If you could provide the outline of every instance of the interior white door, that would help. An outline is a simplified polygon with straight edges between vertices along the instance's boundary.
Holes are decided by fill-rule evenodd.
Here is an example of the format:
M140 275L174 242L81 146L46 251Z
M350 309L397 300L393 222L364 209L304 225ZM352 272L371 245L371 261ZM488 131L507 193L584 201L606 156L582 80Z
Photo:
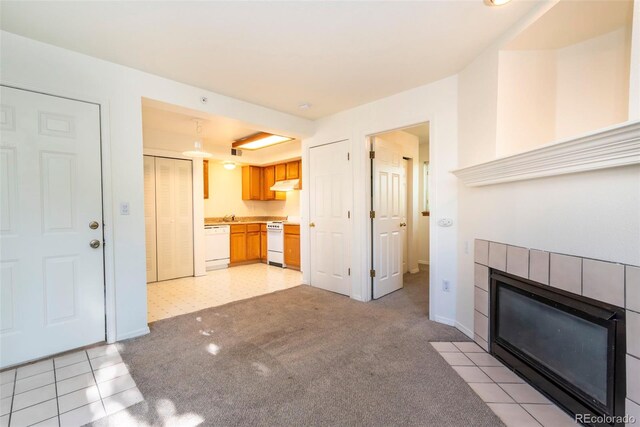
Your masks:
M397 144L378 138L373 138L372 145L375 152L375 157L372 162L372 182L373 198L372 202L375 215L373 222L373 267L375 274L373 281L373 298L376 299L403 287L402 261L403 253L403 248L401 228L402 218L402 201L401 188L403 169L401 147Z
M310 215L309 222L311 285L320 288L345 295L350 295L351 287L349 275L350 243L350 201L352 192L348 161L348 141L341 141L316 147L310 149L309 187L310 201Z
M99 106L2 86L1 90L0 202L0 368L105 340L104 284L100 128ZM94 248L89 245L93 241L99 245Z
M401 192L401 223L402 245L403 249L402 268L403 275L408 272L409 241L407 233L407 208L408 204L407 200L407 180L409 165L409 160L403 158L402 163Z
M187 160L163 158L157 157L155 161L156 175L156 202L157 280L165 280L182 277L193 276L193 222L192 177L192 162Z
M156 235L156 197L155 166L155 157L151 156L144 156L144 206L146 246L146 260L147 282L153 282L157 281Z

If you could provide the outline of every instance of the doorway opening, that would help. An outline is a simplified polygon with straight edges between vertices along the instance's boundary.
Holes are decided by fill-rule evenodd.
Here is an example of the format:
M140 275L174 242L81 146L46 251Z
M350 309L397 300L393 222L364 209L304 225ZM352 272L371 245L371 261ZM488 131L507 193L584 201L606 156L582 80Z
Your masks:
M429 198L429 122L373 135L369 138L370 150L371 194L371 229L371 291L372 299L376 300L385 298L405 299L407 303L428 316L429 298L429 222L430 215Z

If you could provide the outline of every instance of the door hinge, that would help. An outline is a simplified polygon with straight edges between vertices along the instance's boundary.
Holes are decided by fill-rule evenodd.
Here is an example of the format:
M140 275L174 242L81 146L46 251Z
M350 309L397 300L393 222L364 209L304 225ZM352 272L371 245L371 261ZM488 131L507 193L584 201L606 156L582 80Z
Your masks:
M369 153L370 160L371 159L375 159L375 151L371 150Z
M371 271L370 269L370 276L371 278L375 278L376 276L376 272L373 268Z
M375 211L371 210L373 211L370 211L370 217L371 219L375 219Z
M351 270L352 269L348 268L348 274L350 277Z
M348 151L347 155L347 159L349 162L350 158L350 154Z
M348 211L348 219L350 219L350 211Z

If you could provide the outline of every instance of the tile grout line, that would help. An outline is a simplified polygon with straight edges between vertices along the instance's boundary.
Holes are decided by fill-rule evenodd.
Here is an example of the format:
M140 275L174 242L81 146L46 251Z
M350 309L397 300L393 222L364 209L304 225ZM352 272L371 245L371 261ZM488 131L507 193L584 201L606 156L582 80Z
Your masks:
M105 415L105 417L109 415L106 412L106 407L97 381L91 360L92 360L87 353L87 358L88 358L91 371L95 384L96 384L96 388L98 392L98 396L100 397L100 401L102 405Z
M56 402L57 416L58 426L60 426L60 410L58 397L57 384L56 368L55 363L55 358L52 358L53 371L54 377L54 382L55 396Z

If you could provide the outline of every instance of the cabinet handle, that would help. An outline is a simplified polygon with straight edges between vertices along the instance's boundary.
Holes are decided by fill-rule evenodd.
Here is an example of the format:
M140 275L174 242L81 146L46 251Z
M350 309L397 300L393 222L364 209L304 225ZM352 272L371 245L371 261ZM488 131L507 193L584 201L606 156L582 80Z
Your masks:
M310 222L312 223L309 223L309 227L315 227L315 223L314 222Z

